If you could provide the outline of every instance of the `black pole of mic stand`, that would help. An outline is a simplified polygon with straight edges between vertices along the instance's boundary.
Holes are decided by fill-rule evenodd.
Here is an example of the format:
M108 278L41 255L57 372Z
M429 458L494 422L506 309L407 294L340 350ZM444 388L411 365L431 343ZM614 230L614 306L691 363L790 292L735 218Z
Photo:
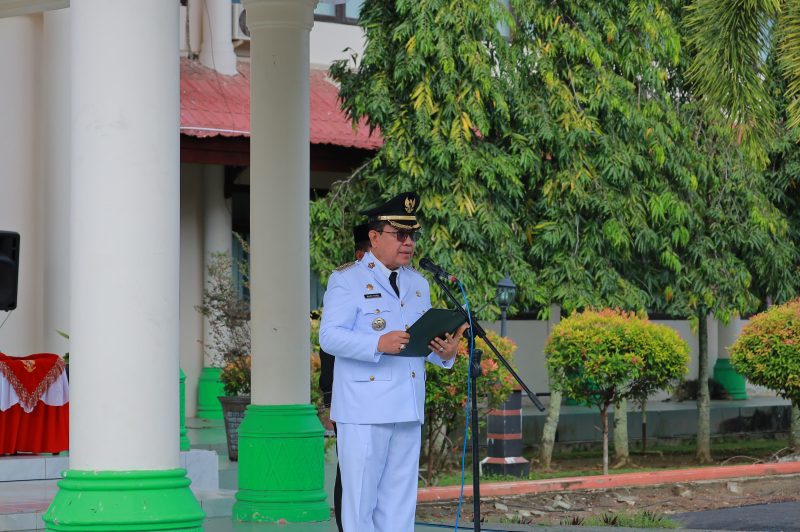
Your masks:
M480 462L479 453L478 430L477 379L482 373L481 362L482 350L476 348L473 352L471 364L469 372L471 391L471 428L473 487L473 523L474 531L480 532L481 528L480 509Z
M472 355L472 362L469 370L470 384L472 392L471 405L471 430L473 485L473 526L475 532L480 532L480 471L478 427L477 388L477 378L482 375L481 363L482 351L474 348ZM438 275L434 275L434 279L439 286L466 318L471 327L468 334L473 336L467 340L473 342L476 336L480 337L509 372L539 410L544 412L544 406L488 338L486 332L478 322L473 320L471 313L461 306L455 297Z

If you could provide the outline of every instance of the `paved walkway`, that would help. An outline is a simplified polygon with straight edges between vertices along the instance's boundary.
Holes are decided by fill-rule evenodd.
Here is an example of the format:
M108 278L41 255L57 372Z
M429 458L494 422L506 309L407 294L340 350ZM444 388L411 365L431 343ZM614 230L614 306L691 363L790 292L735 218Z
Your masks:
M800 530L800 502L787 502L781 503L754 505L672 515L670 518L682 523L685 527L693 529L722 529L736 531L796 532Z

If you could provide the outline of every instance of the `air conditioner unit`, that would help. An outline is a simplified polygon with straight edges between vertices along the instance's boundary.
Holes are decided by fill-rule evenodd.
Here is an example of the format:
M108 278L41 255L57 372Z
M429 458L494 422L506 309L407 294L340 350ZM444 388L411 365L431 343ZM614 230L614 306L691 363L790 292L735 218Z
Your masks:
M244 7L241 3L232 3L232 40L250 40L250 33L246 23L246 11Z

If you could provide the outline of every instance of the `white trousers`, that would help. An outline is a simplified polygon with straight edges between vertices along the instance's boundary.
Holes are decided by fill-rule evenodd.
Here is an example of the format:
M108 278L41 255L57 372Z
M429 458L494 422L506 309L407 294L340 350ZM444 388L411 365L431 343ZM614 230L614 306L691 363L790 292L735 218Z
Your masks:
M342 482L342 520L344 532L413 532L414 528L418 482L418 468L421 439L421 424L417 422L362 425L358 424L338 423L337 449Z

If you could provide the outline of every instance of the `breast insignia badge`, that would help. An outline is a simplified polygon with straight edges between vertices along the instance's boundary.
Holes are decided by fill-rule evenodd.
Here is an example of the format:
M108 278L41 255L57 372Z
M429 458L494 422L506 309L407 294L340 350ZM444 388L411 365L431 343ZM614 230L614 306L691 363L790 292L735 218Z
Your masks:
M377 317L379 318L375 318L372 322L372 328L376 331L380 331L386 328L386 322L383 318Z
M420 291L416 291L416 296L418 297L422 297L422 295Z

